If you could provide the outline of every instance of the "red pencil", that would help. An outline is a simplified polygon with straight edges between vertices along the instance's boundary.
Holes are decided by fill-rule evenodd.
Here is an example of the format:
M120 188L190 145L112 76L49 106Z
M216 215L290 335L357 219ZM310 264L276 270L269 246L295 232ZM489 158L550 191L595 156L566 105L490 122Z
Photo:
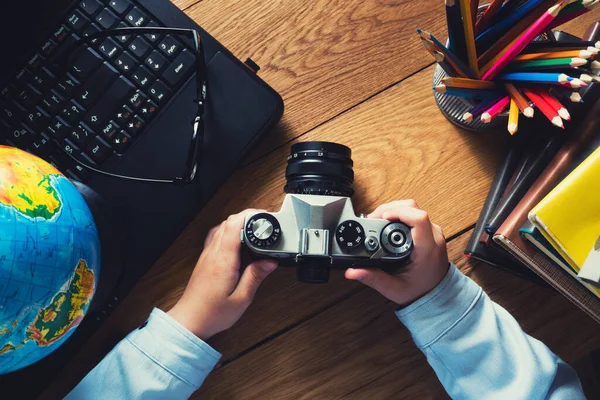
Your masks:
M546 90L540 87L538 88L532 88L536 93L554 109L563 120L570 120L571 118L569 113L567 109L562 105L558 99L557 99L551 94Z
M481 122L488 123L497 116L509 105L510 101L510 96L503 96L499 101L494 104L484 112L481 116Z
M538 108L554 125L560 127L564 129L564 125L561 118L555 110L540 96L529 88L523 87L522 90L523 92Z

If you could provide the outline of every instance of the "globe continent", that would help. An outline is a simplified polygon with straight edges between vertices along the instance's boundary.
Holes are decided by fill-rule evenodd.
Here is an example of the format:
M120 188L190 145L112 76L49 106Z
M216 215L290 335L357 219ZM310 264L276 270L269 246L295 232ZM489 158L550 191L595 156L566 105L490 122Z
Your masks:
M97 285L100 265L100 247L97 230L89 208L75 187L56 169L44 161L17 149L0 146L0 374L8 373L27 366L45 357L66 341L80 323L88 309Z

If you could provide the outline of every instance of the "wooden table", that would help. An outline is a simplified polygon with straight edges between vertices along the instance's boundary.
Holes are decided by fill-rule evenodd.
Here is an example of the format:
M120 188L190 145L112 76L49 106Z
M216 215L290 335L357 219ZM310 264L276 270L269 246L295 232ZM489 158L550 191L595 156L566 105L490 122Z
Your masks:
M414 198L445 231L451 260L484 288L491 298L509 310L528 333L540 339L569 363L600 346L596 324L558 293L485 265L464 260L462 254L495 172L506 131L478 135L455 128L438 112L431 92L432 60L422 48L414 29L419 26L445 38L444 2L440 0L348 0L344 1L176 0L176 4L242 59L250 55L262 68L259 74L283 96L287 110L279 126L270 133L148 273L41 397L54 399L67 393L119 340L145 320L154 306L167 310L179 299L200 253L206 231L231 214L251 206L276 211L283 200L284 171L290 144L298 141L323 140L341 142L352 148L356 176L354 204L358 212L367 212L382 203L401 198ZM250 309L235 327L213 338L209 343L223 353L222 361L194 397L224 399L439 398L447 395L407 331L392 313L393 305L377 293L354 282L344 281L342 274L334 274L328 286L299 284L292 269L279 269L264 284ZM591 22L600 18L600 11L594 11L563 28L579 36Z

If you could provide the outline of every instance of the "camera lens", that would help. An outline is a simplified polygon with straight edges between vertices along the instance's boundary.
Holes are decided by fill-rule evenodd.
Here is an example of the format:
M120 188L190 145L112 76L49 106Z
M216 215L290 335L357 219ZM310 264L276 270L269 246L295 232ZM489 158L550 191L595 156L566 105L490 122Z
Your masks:
M344 145L328 142L318 142L305 142L294 144L291 148L291 153L288 157L288 165L286 171L287 182L284 188L285 193L340 196L351 197L354 192L352 186L354 178L353 165L350 149Z

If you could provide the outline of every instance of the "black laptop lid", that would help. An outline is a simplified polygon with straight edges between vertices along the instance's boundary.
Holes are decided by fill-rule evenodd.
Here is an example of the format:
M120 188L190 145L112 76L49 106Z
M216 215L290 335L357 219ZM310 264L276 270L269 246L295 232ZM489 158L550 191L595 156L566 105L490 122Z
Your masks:
M4 84L16 71L19 66L25 61L42 42L50 30L54 28L73 0L1 0L0 5L0 61L0 84Z

